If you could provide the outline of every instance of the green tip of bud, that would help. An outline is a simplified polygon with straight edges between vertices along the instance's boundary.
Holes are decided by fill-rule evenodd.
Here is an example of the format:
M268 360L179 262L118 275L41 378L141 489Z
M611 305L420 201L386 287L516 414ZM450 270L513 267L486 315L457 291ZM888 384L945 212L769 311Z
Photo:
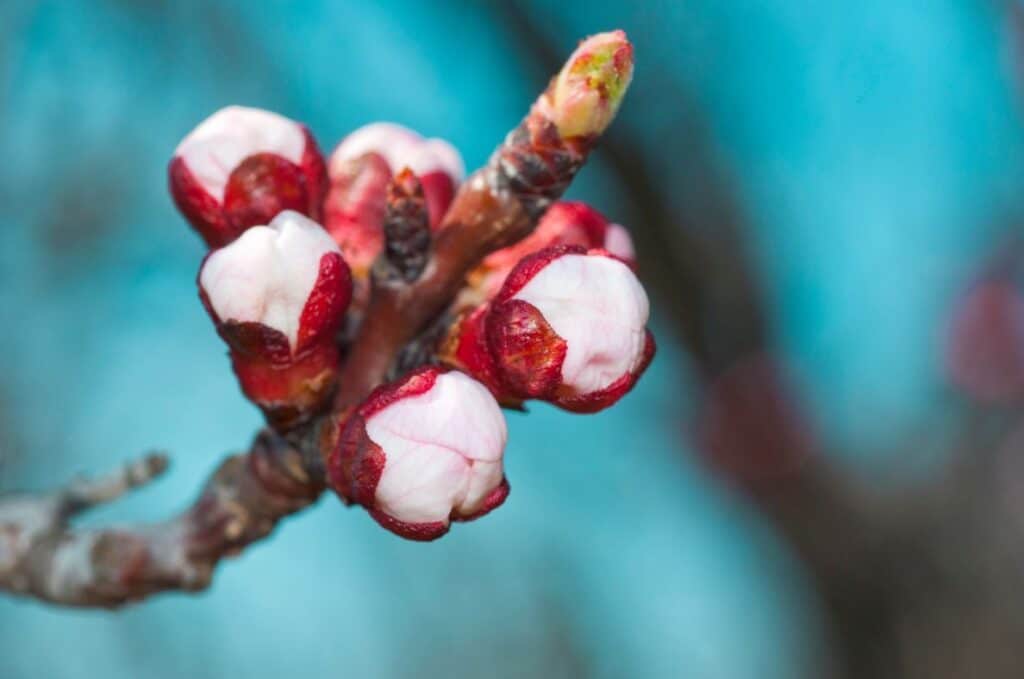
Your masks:
M590 36L577 47L557 77L549 94L550 114L562 137L588 136L602 133L612 121L632 78L633 70L633 48L622 29Z

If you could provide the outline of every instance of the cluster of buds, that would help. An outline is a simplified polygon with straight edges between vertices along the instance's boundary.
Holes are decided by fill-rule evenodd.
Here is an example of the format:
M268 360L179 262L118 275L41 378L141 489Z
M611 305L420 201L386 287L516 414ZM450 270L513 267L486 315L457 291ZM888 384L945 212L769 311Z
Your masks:
M469 521L502 504L509 492L502 461L507 431L500 405L518 407L525 399L542 399L576 412L593 412L611 405L630 389L651 359L655 347L647 328L648 300L633 272L634 251L627 231L584 203L555 202L613 116L632 75L632 49L621 30L584 40L523 121L478 174L462 188L463 162L455 147L391 123L373 123L346 136L326 163L305 126L268 111L231 106L216 113L183 138L169 166L170 191L178 207L212 249L197 276L201 299L225 343L243 391L278 432L316 432L330 485L346 503L364 506L381 525L409 539L431 540L447 532L452 521ZM370 317L379 305L367 307L372 285L419 304L418 284L435 300ZM382 320L403 332L392 346L364 340L362 333ZM419 366L368 394L399 366ZM490 251L523 236L546 208L535 233L509 248ZM435 326L454 316L455 320L439 348ZM458 228L440 230L446 219Z
M263 410L269 421L280 429L288 429L318 413L326 406L335 386L339 356L335 335L351 297L351 276L337 245L319 225L296 212L286 211L276 216L267 226L253 226L229 245L211 252L203 262L198 279L201 299L230 351L232 363L244 393Z
M465 313L449 334L441 353L447 361L480 378L503 404L513 406L527 399L545 400L572 412L596 412L613 404L629 391L654 356L653 335L646 329L650 302L628 263L602 249L589 249L576 245L558 245L529 255L512 269L494 299Z

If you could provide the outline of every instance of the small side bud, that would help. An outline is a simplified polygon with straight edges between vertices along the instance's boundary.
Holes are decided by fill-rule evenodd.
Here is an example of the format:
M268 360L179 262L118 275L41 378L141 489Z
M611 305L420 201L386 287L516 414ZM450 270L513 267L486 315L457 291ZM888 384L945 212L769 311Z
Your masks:
M622 30L592 35L580 44L556 78L549 92L548 101L550 108L548 114L563 138L588 137L602 134L613 119L631 81L633 72L633 47Z
M181 141L169 165L169 189L178 209L211 247L221 247L231 242L251 226L266 224L284 210L293 210L317 219L327 184L325 164L315 141L305 126L274 113L260 109L232 106L220 110L205 120Z
M337 446L328 459L328 478L332 487L346 503L363 505L377 522L398 535L413 540L434 540L448 531L451 521L469 521L489 512L504 501L510 490L501 464L508 431L501 410L486 387L462 373L425 366L374 392L344 423Z
M388 188L387 204L384 221L385 253L381 274L386 277L394 276L408 282L416 280L425 268L431 241L431 235L422 185L410 169L405 168L393 179Z
M335 387L339 356L334 337L351 297L352 286L349 271L336 244L318 224L295 212L284 211L267 226L253 226L231 244L208 254L198 276L201 299L230 351L232 362L244 393L263 410L269 422L281 431L305 421L326 406Z
M653 337L646 328L649 312L648 297L630 267L604 250L586 250L577 246L561 246L540 251L523 260L513 271L491 304L485 320L486 341L501 388L520 398L544 399L574 412L595 412L613 404L631 389L654 355Z
M797 472L801 465L820 449L818 434L807 417L800 397L779 357L762 351L740 357L710 381L696 414L694 425L689 427L695 443L715 471L739 485L749 487L766 482L776 482Z
M1020 400L1024 393L1024 296L1018 282L1011 275L995 274L984 278L959 299L950 323L945 354L945 371L948 378L964 395L980 403L991 405L1005 404Z

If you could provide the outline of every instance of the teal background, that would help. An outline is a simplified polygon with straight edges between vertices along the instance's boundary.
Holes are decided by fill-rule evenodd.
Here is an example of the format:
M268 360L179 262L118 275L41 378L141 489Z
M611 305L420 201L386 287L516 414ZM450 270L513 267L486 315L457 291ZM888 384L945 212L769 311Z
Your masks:
M204 249L174 211L165 189L165 166L179 138L210 112L232 102L269 108L308 123L326 150L357 125L386 118L453 141L471 168L480 164L547 82L526 37L510 29L501 4L465 2L7 2L0 5L0 351L0 489L48 487L78 472L103 470L153 446L173 452L174 468L161 483L88 517L86 524L162 517L186 504L222 454L245 445L261 419L239 395L223 351L196 298L194 276ZM401 541L329 497L220 570L211 590L198 596L168 595L117 614L62 609L0 597L0 677L505 677L667 677L788 679L817 660L814 608L797 565L766 522L703 470L684 437L692 404L686 357L667 330L672 309L656 305L653 324L662 330L659 358L631 396L612 411L582 419L543 406L510 417L511 439L506 460L513 494L501 510L428 546ZM636 43L637 78L613 131L645 157L669 202L699 201L679 121L698 119L743 211L782 345L827 437L850 462L882 477L923 462L887 454L892 442L927 427L944 397L937 366L940 333L952 299L1019 213L1024 139L1001 5L967 0L760 0L612 3L572 1L521 4L544 38L566 54L587 33L622 26ZM635 207L598 151L570 193L623 221Z

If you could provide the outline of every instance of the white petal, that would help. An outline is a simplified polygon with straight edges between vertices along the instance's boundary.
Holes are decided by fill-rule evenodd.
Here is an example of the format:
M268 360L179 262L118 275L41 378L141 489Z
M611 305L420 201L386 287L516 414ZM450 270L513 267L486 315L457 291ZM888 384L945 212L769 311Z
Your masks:
M205 120L182 140L174 154L183 158L191 173L205 190L218 201L223 201L226 184L231 173L245 158L258 153L275 153L296 164L300 162L305 148L305 138L302 128L298 123L273 112L255 108L231 106L218 111Z
M503 466L501 462L487 462L478 460L473 463L469 471L469 481L465 496L457 507L462 514L470 514L478 510L485 499L501 482L504 477Z
M649 303L645 292L633 272L622 262L604 256L566 255L553 261L533 277L514 297L528 302L539 309L554 331L567 342L567 354L562 366L562 382L582 393L588 393L605 388L635 367L642 357L645 343L645 328L649 313Z
M385 452L386 464L377 491L377 500L391 516L406 521L436 521L448 516L453 508L463 501L470 489L471 461L476 460L497 465L499 470L507 435L506 423L498 405L486 387L462 373L450 372L438 376L429 392L397 401L371 416L366 423L367 435Z
M302 311L317 280L322 256L329 252L340 252L337 245L317 223L294 211L283 211L267 226L258 226L248 229L237 240L211 254L200 273L200 283L218 317L223 321L259 322L279 330L287 336L294 350Z
M385 468L377 487L375 497L378 508L393 518L410 523L419 523L441 521L446 523L459 497L463 496L469 483L470 468L465 458L448 449L428 444L396 445L393 438L381 436L386 442L382 447L387 451Z

